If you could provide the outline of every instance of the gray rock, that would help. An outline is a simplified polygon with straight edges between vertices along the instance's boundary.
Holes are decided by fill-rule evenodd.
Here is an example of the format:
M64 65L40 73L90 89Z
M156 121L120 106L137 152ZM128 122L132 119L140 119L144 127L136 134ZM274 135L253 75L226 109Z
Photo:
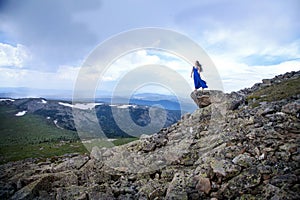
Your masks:
M165 190L164 186L159 184L159 183L152 180L146 181L145 179L145 184L140 188L138 193L137 195L138 199L139 199L143 197L150 198L148 199L153 199L157 198L162 197L165 195Z
M243 154L241 154L235 157L232 161L233 163L238 165L242 167L249 167L253 165L255 161L255 158L251 157L249 154L245 153Z
M170 200L173 199L178 199L187 200L188 198L188 196L185 187L185 177L183 172L179 173L174 174L174 176L167 190L167 192L165 198L166 199Z
M294 101L296 102L289 103L283 106L281 110L282 112L286 113L291 114L298 117L299 119L300 107L300 102L298 101Z
M279 188L283 186L287 187L291 187L293 185L297 182L298 182L298 177L296 175L292 174L286 174L282 175L279 175L274 177L270 180L270 184L275 185L273 186L279 187Z
M226 98L225 94L221 91L217 90L204 90L202 91L198 90L200 91L195 91L191 93L191 97L199 108L203 108L208 106L211 104L219 103L223 103Z
M230 180L229 180L227 184L223 185L222 191L222 195L223 195L227 198L233 198L238 196L241 191L246 192L250 192L254 187L258 186L261 182L261 176L255 168L250 168L252 169L249 169L236 176Z
M204 178L200 176L198 180L198 182L196 186L196 189L201 192L204 192L205 194L209 194L210 191L212 187L211 184L210 179L206 178Z
M270 79L263 79L262 81L264 85L269 86L272 84L272 80Z

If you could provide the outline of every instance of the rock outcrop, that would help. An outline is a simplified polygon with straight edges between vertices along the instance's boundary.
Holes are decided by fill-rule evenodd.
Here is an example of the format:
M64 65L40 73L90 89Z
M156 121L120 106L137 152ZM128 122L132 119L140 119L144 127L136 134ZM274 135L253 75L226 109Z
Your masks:
M210 105L202 106L191 114L186 114L175 124L151 136L144 135L138 140L125 145L111 148L94 147L89 155L70 154L62 157L49 158L43 161L32 159L9 163L0 166L0 199L7 199L153 199L296 199L300 199L300 139L299 135L300 131L300 90L293 91L293 95L271 101L260 96L255 96L256 92L277 84L276 88L281 87L281 83L292 80L300 80L300 72L295 72L282 75L251 88L228 94L220 92L195 93L194 96L205 95L209 96Z
M229 94L226 94L221 91L217 90L199 90L197 91L193 91L190 96L199 108L203 108L208 106L212 104L220 106L221 105L226 106L226 109L233 110L238 109L238 107L244 105L246 98L245 100L246 95L243 93L237 92L233 92Z

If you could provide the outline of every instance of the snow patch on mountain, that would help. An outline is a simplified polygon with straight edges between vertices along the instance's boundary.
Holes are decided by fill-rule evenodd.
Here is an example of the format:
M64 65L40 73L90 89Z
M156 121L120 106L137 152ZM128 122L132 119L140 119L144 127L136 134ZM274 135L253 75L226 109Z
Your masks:
M125 105L127 104L118 106L118 108L123 108L123 109L131 107L136 108L138 106L134 105Z
M0 101L12 101L12 102L16 100L12 99L0 99Z
M94 107L98 105L102 105L104 103L92 103L82 104L78 103L73 105L73 104L66 103L62 102L58 102L58 104L68 107L75 108L83 110L93 109Z
M23 116L28 112L26 111L21 111L16 114L14 115L17 116Z
M46 104L47 102L47 101L43 99L42 98L41 103Z

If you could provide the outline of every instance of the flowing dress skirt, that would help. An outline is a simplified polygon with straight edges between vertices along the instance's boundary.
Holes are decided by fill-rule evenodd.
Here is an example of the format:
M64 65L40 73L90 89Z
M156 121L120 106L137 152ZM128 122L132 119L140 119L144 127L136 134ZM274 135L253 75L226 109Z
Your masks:
M193 67L193 71L194 83L196 89L203 88L208 88L208 87L205 81L201 79L200 74L198 72L197 68Z

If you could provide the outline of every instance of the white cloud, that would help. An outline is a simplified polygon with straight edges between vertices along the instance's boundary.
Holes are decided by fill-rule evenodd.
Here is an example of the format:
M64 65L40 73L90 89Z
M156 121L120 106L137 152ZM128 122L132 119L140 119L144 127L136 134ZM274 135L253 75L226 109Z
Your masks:
M64 80L68 80L72 81L76 78L78 73L80 69L80 67L69 66L67 65L60 65L56 73L59 79Z
M229 57L233 57L236 59L240 59L252 56L278 57L286 59L300 58L300 40L295 40L283 42L277 41L270 38L267 38L253 32L242 31L237 31L226 29L219 29L217 30L205 31L201 39L198 39L204 41L204 45L209 52L213 54L218 54L223 55Z
M116 60L109 68L106 72L103 78L103 81L116 81L131 70L139 66L150 64L159 64L161 61L159 56L155 55L149 55L146 50L141 50L133 52L132 52L125 55Z
M211 57L217 68L222 80L224 89L227 92L236 91L244 88L249 87L265 78L271 78L276 75L285 73L291 71L296 71L300 70L300 41L299 39L282 42L283 41L275 40L271 36L266 38L262 35L249 32L243 30L237 31L226 29L220 29L217 31L207 31L203 36L202 40L205 40L205 45L209 55Z
M299 30L299 1L295 0L283 1L248 1L244 2L231 1L209 0L172 3L172 1L157 1L149 3L122 2L122 6L116 7L114 2L104 0L100 5L98 1L91 4L81 3L75 6L69 2L60 3L49 1L38 3L34 1L24 4L11 3L10 8L1 14L6 18L0 26L4 34L3 41L15 41L21 43L14 46L0 42L0 86L21 86L47 88L67 88L72 89L81 68L71 66L77 65L77 61L84 58L88 52L100 42L115 34L132 28L154 26L167 28L180 31L202 46L212 58L217 67L223 82L225 91L230 91L248 87L264 78L270 78L278 74L293 70L299 70L300 47ZM143 50L130 53L116 60L100 79L109 86L104 89L112 90L115 83L132 70L140 66L148 64L158 64L167 66L182 75L191 86L194 86L190 77L191 66L183 60L166 52L151 52ZM86 76L83 82L87 84L92 84L100 78L97 69L92 67L83 70ZM178 52L186 46L179 41L174 39ZM203 78L212 86L211 74L204 73ZM111 8L117 9L118 16L111 12ZM149 15L155 11L156 15L152 17L144 17ZM41 12L28 12L33 10L38 10ZM57 10L50 14L48 10ZM30 52L26 47L21 44L30 47ZM29 67L36 70L23 69ZM54 21L59 23L49 23Z
M72 18L74 14L91 11L99 7L101 3L99 0L92 0L87 3L84 1L76 1L76 4L69 0L61 1L46 0L42 1L29 0L25 3L21 3L17 1L5 1L1 7L0 18L4 25L0 25L1 32L8 35L8 38L30 47L30 51L35 56L31 68L36 67L36 70L41 70L41 67L49 71L49 70L55 68L55 71L59 65L71 63L75 60L82 59L93 47L98 40L96 35L88 28L86 24L78 22ZM95 23L100 20L97 18L90 20Z
M300 60L286 61L277 64L265 66L266 65L249 65L237 59L233 56L215 54L210 56L212 59L217 69L222 81L224 89L227 92L236 91L247 87L251 87L254 83L260 82L264 78L271 78L278 74L282 74L289 71L296 71L300 70ZM157 52L151 51L151 53L145 50L130 53L122 57L112 64L106 72L101 85L96 89L112 91L116 85L125 75L130 73L139 67L149 64L157 64L165 66L181 75L189 85L193 88L193 81L190 77L191 67L188 63L177 57L165 52ZM49 89L73 89L78 73L81 68L68 65L61 65L56 72L42 72L33 70L18 68L0 68L0 85L3 87L9 87L13 86L18 87L22 86L27 87ZM142 90L148 89L151 92L159 91L159 86L147 87ZM90 73L86 81L100 78L94 74L96 73ZM174 77L168 77L170 84L178 84L178 80ZM212 84L209 81L211 77L205 77L205 74L202 74L203 78L207 81L209 86ZM161 77L154 77L155 80L164 78L164 74L156 74ZM145 76L145 74L141 74L137 76L140 77ZM161 88L161 92L166 89ZM207 66L204 66L204 71Z
M116 93L127 94L134 91L128 91L138 89L137 87L144 87L150 84L158 84L152 89L154 87L147 87L142 91L149 90L148 92L157 92L167 90L163 87L176 88L183 88L184 84L186 89L186 84L191 85L189 90L184 89L184 92L193 91L193 83L190 74L192 68L191 65L175 55L159 50L140 50L131 52L116 59L114 63L111 64L101 78L98 69L100 70L101 66L98 66L99 62L95 61L95 66L83 67L80 71L80 76L79 81L76 87L83 90L94 90L94 84L97 83L97 90L110 92L115 91L117 86L121 85L125 86ZM164 82L164 86L159 86L159 82L167 80L168 83ZM155 68L160 66L164 66L167 68ZM162 87L162 90L158 90L159 87ZM152 71L156 69L160 71ZM140 85L137 86L137 81Z
M222 56L218 55L213 55L215 56L211 56L217 68L222 80L225 92L237 91L238 90L249 87L265 78L272 78L277 75L292 71L296 71L300 70L300 60L284 61L278 64L270 65L248 65L242 62L240 62L231 57Z
M192 85L191 79L190 78L190 74L192 67L187 63L181 59L169 53L162 51L158 51L150 50L152 51L144 50L140 50L138 51L129 53L124 56L119 58L116 62L111 65L104 75L100 83L100 85L106 82L110 82L116 84L124 76L131 73L133 70L145 65L156 65L154 64L165 66L181 75L188 83ZM141 76L147 76L147 74L141 74ZM176 84L176 80L174 80L172 84ZM171 80L173 77L167 77ZM109 89L113 89L111 85ZM161 76L165 76L162 73Z
M28 69L4 68L0 68L0 83L1 87L26 87L44 89L72 89L76 80L79 67L65 66L60 66L56 72L44 72L33 70Z
M28 49L24 46L20 44L18 44L15 46L10 45L8 44L0 43L0 67L23 67L26 62L30 60L30 53Z
M287 59L292 58L300 58L300 39L299 39L283 45L278 43L266 45L268 46L262 50L261 54L266 55L275 56L279 56L287 58Z

